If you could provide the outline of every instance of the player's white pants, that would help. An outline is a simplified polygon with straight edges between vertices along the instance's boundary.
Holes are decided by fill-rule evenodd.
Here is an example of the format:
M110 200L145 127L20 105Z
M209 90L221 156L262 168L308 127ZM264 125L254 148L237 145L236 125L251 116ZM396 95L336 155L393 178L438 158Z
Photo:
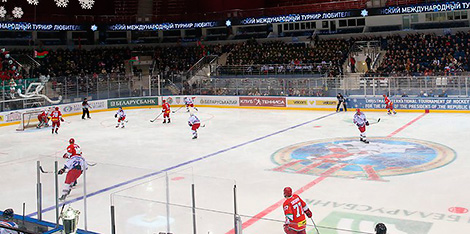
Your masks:
M361 132L360 135L361 138L366 139L366 133L365 132Z
M63 187L62 195L68 195L70 192L72 188L72 184L64 184L64 189Z

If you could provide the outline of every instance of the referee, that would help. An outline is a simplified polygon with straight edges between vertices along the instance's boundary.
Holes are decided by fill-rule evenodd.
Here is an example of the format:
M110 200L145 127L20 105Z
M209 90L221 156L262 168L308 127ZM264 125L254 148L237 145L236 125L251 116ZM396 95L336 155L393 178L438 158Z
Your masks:
M90 119L91 119L89 111L89 108L91 108L88 103L87 98L84 98L84 101L82 103L83 114L82 115L82 119L85 119L85 115L87 115L87 118Z
M343 104L343 109L346 113L347 110L344 96L340 93L338 93L337 97L336 95L338 102L336 112L339 112L341 104Z

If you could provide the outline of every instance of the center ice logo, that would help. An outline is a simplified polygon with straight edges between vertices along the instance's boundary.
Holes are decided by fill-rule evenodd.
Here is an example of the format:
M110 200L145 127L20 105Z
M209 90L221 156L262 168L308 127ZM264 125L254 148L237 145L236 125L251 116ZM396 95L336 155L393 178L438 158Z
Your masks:
M441 167L446 165L453 161L456 157L456 152L446 146L431 142L413 139L399 138L371 138L371 145L363 144L355 138L337 138L299 143L294 145L288 146L279 150L272 155L272 159L278 166L272 170L277 171L304 174L308 174L320 176L331 176L351 178L364 178L369 180L382 181L386 181L382 177L408 174L426 171Z

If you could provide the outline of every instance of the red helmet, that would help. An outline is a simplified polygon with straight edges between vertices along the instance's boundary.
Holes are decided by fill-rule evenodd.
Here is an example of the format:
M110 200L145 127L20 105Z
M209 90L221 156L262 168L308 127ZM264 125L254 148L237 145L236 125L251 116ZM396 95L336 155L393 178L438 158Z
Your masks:
M164 103L167 101L164 99L161 101Z
M386 94L383 94L383 97L386 97Z
M290 187L285 187L283 191L284 193L284 197L291 197L292 195L292 188Z
M356 110L359 114L361 111L358 107Z
M60 107L55 107L55 111L56 109L58 112L59 108Z
M75 141L74 138L70 138L69 141L70 144L74 144Z

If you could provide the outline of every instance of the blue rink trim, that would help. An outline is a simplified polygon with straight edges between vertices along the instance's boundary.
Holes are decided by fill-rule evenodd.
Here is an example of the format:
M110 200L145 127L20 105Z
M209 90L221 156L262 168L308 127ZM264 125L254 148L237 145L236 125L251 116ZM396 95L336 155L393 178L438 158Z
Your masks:
M231 150L236 149L249 144L265 139L269 137L277 135L296 128L300 127L336 114L336 112L331 113L303 123L298 124L278 131L240 144L224 149L218 151L198 158L187 161L165 169L144 175L121 183L93 192L87 195L87 198L106 192L110 190L124 186L134 182L148 178L168 171L200 161L204 159L212 157ZM70 204L82 200L85 196L81 196L61 204ZM43 213L50 211L55 209L55 206L51 206L42 210ZM26 215L30 217L37 215L37 211L33 213Z

